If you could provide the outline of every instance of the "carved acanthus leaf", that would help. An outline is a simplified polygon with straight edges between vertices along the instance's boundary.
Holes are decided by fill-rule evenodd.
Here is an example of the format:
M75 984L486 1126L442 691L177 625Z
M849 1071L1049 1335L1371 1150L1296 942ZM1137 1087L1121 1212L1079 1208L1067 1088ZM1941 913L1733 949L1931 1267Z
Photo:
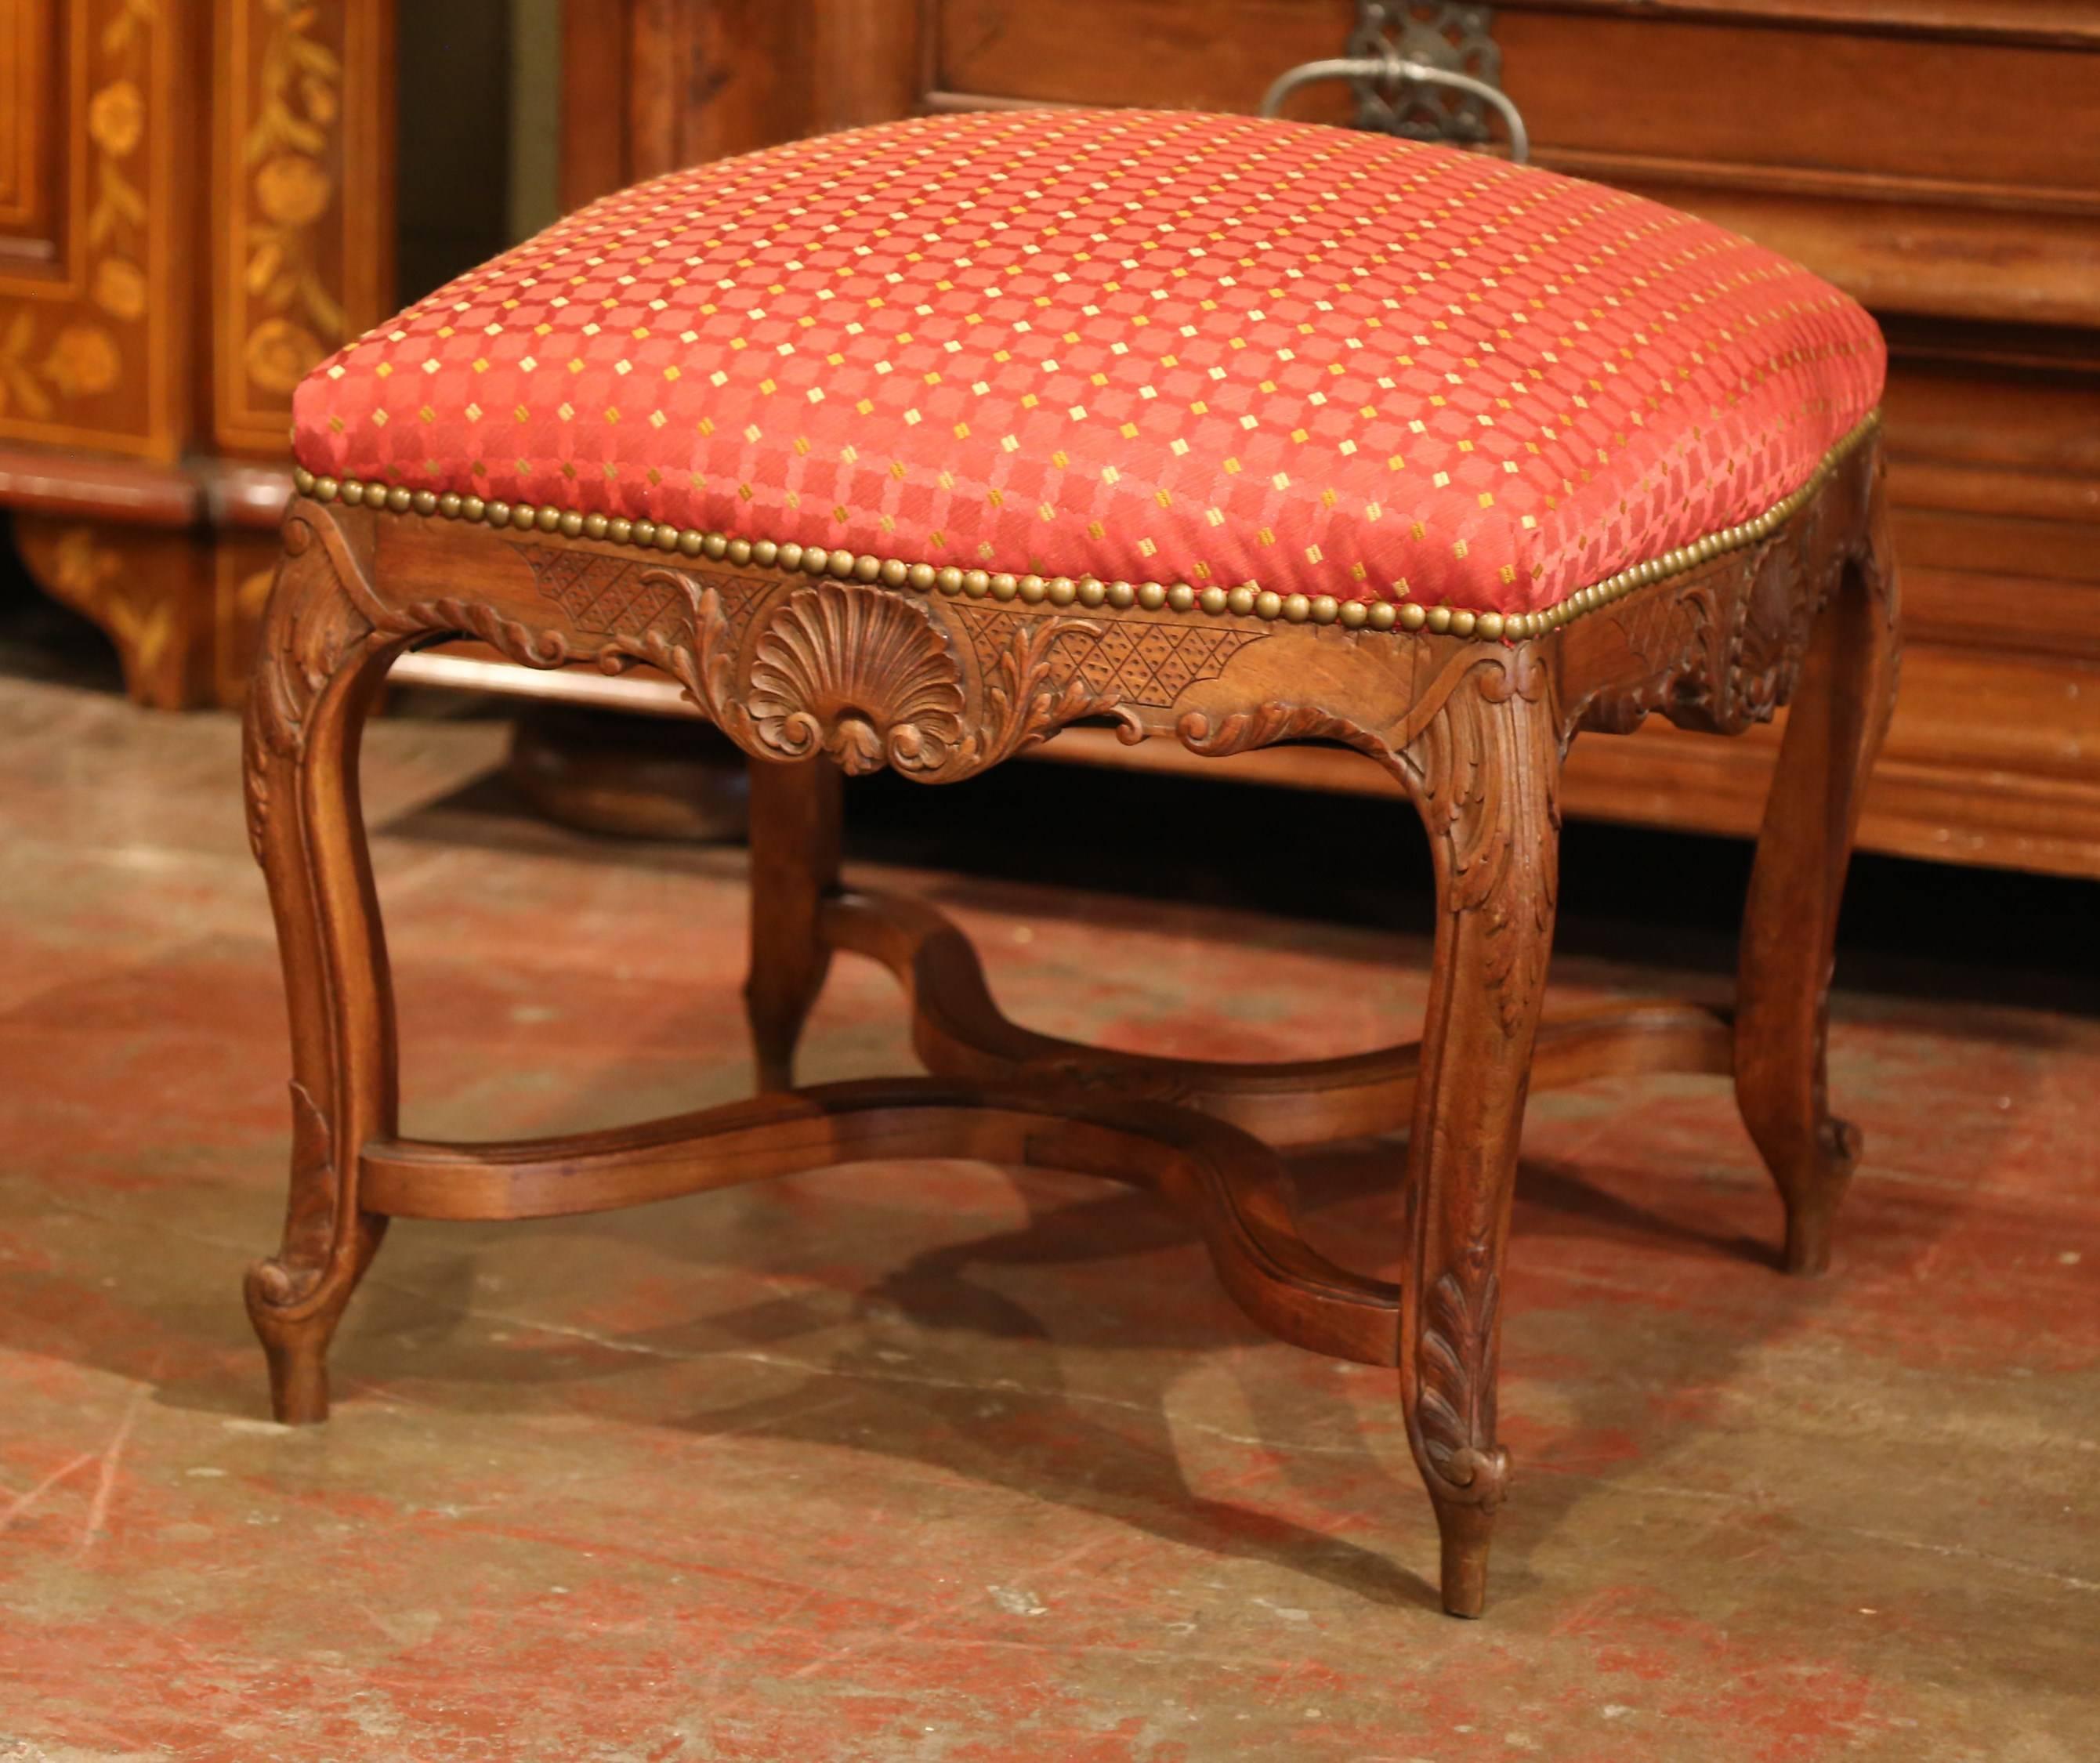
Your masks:
M1507 1471L1506 1457L1494 1442L1499 1278L1490 1270L1484 1245L1476 1245L1458 1267L1444 1272L1428 1289L1416 1355L1418 1397L1416 1419L1427 1465L1452 1488L1465 1490L1488 1504L1499 1498Z
M1249 710L1229 713L1213 726L1205 712L1189 712L1176 725L1177 738L1190 751L1206 756L1225 756L1295 740L1330 740L1362 751L1404 782L1408 780L1405 764L1377 732L1316 705L1273 701Z
M372 623L357 602L344 592L346 579L361 574L331 522L311 521L295 509L285 526L283 553L245 711L244 765L250 848L260 859L271 807L270 775L272 760L297 756L305 747L308 721L320 694L351 655L371 639Z
M1481 914L1488 928L1481 974L1496 997L1505 1027L1513 1030L1533 1007L1543 987L1557 893L1556 840L1560 757L1546 670L1533 649L1521 646L1481 651L1402 755L1424 823L1440 850L1443 909L1452 915Z
M1804 513L1798 526L1767 545L1740 595L1740 613L1730 624L1727 650L1705 696L1673 708L1671 719L1687 727L1730 734L1771 718L1778 707L1790 700L1805 659L1816 616L1837 586L1845 559L1836 555L1823 560L1816 550L1821 507L1816 503Z
M1018 621L1012 640L982 682L982 705L978 726L966 738L949 777L960 777L982 770L1050 738L1061 729L1091 716L1115 716L1126 743L1145 738L1144 726L1123 707L1113 691L1095 688L1078 669L1064 666L1068 649L1083 648L1085 640L1099 637L1100 625L1082 619L1053 617Z

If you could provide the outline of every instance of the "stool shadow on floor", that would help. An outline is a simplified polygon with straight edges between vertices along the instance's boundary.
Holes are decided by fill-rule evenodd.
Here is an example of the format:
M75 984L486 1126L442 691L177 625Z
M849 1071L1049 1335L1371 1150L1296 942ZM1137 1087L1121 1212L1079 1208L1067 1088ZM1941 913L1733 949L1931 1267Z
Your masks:
M1382 1551L1207 1492L1184 1466L1168 1407L1173 1388L1207 1367L1191 1353L1290 1355L1238 1314L1216 1285L1194 1232L1148 1196L1073 1188L1026 1176L1015 1183L1030 1217L1015 1230L924 1250L882 1278L854 1302L854 1320L867 1329L801 1388L775 1398L690 1416L678 1424L702 1435L761 1433L829 1447L870 1450L1124 1523L1178 1545L1310 1574L1375 1604L1438 1607L1437 1589ZM1352 1412L1326 1391L1324 1369L1295 1392L1304 1408L1283 1423L1223 1434L1224 1443L1279 1466L1304 1453L1291 1439L1317 1432L1321 1459L1342 1474L1386 1482L1397 1472L1370 1457ZM1105 1316L1098 1280L1073 1291L1070 1308L1059 1307L1054 1272L1027 1304L990 1284L999 1278L1145 1257L1163 1300L1118 1280L1114 1313ZM1028 1355L1032 1378L968 1374L988 1340L1051 1348ZM1068 1351L1113 1358L1108 1389L1083 1390L1067 1382L1057 1355ZM903 1322L918 1351L906 1366L885 1355L880 1336ZM763 1316L713 1319L759 1346ZM954 1342L952 1376L928 1366L928 1342ZM827 1378L849 1393L837 1404L811 1399ZM1259 1378L1238 1376L1241 1395L1253 1399ZM1411 1521L1411 1505L1396 1497L1395 1511Z
M801 1374L792 1390L664 1417L662 1424L706 1438L755 1436L885 1457L1116 1521L1177 1545L1301 1572L1376 1606L1437 1607L1436 1588L1398 1562L1421 1553L1392 1374L1361 1368L1380 1388L1353 1404L1323 1376L1279 1379L1268 1365L1295 1355L1241 1319L1215 1283L1194 1232L1152 1197L1053 1175L987 1175L1011 1181L1029 1216L1017 1227L920 1250L857 1292L784 1296L611 1339L612 1352L488 1354L458 1334L477 1307L474 1254L427 1263L412 1288L377 1275L342 1342L346 1396L407 1372L494 1413L506 1408L505 1388L584 1382L631 1367L637 1351L679 1363L698 1387L716 1354ZM1625 1240L1627 1284L1641 1284L1644 1244L1665 1243L1772 1281L1769 1317L1796 1319L1830 1302L1842 1286L1780 1280L1776 1241L1653 1209L1548 1158L1520 1166L1515 1269L1557 1238ZM1293 1160L1309 1236L1392 1267L1401 1241L1395 1192L1401 1140L1327 1148ZM1286 1502L1258 1488L1243 1501L1217 1498L1185 1468L1170 1406L1174 1389L1237 1348L1259 1362L1229 1367L1251 1425L1229 1436L1286 1484ZM1533 1461L1511 1501L1503 1567L1512 1591L1531 1582L1528 1556L1574 1503L1627 1470L1566 1473ZM827 1191L796 1197L794 1223L761 1228L800 1257L864 1242L846 1175L824 1174L747 1194L759 1204L807 1180ZM704 1223L707 1197L679 1203L689 1223L647 1227L655 1250L723 1267L720 1236ZM1331 1515L1339 1488L1376 1515L1376 1543L1347 1540L1264 1508L1299 1502ZM1701 1334L1696 1381L1725 1385L1764 1337L1757 1330ZM1056 1354L1109 1355L1114 1374L1091 1391L1068 1382ZM1100 1263L1142 1259L1153 1265L1113 1289L1140 1297L1105 1316ZM1577 1438L1617 1424L1585 1404L1604 1392L1585 1379L1566 1427ZM630 1236L635 1224L606 1215L564 1221L558 1228ZM1392 1434L1383 1456L1373 1450L1363 1418L1390 1400ZM851 1338L813 1360L795 1343L845 1329ZM1025 1302L999 1287L1040 1269L1048 1276ZM1745 1142L1741 1194L1768 1201ZM1025 1367L997 1354L999 1342L1031 1348ZM743 1219L743 1250L760 1227Z
M490 1416L520 1408L518 1386L581 1383L633 1368L637 1351L674 1364L684 1387L704 1393L710 1358L738 1361L739 1382L752 1360L796 1376L793 1387L755 1399L665 1414L661 1424L704 1438L749 1435L880 1455L1114 1520L1183 1546L1312 1573L1375 1604L1436 1608L1437 1589L1388 1555L1244 1504L1204 1495L1184 1471L1166 1409L1170 1390L1222 1349L1290 1355L1232 1308L1191 1229L1152 1198L1070 1177L985 1173L986 1182L1009 1180L1029 1215L1017 1228L920 1250L855 1292L788 1294L645 1331L616 1333L611 1352L492 1351L465 1337L476 1309L477 1258L470 1254L421 1263L412 1286L375 1274L342 1336L342 1424L355 1425L356 1396L409 1375ZM783 1195L827 1223L741 1224L742 1254L760 1233L796 1258L831 1258L877 1225L856 1223L851 1173L827 1173L752 1192L757 1205ZM1356 1476L1394 1486L1394 1514L1412 1521L1398 1465L1379 1465L1361 1444L1353 1412L1312 1396L1287 1431L1265 1426L1244 1443L1270 1461L1293 1455L1288 1436L1316 1427ZM682 1203L679 1223L654 1220L651 1248L722 1269L721 1238L705 1222L710 1196ZM1155 1297L1105 1318L1097 1264L1143 1259ZM1061 1354L1110 1357L1103 1390L1080 1391L1066 1382ZM631 1238L634 1223L608 1217L565 1220L560 1227ZM988 1281L1038 1270L1046 1277L1026 1302ZM536 1328L532 1301L518 1293L518 1332ZM1057 1276L1095 1265L1092 1283ZM806 1343L821 1335L828 1345L814 1359Z
M1309 1572L1376 1603L1431 1603L1430 1589L1391 1559L1418 1554L1396 1395L1390 1399L1394 1448L1381 1459L1363 1441L1358 1412L1315 1380L1239 1373L1255 1443L1294 1488L1333 1475L1372 1479L1380 1488L1377 1547L1343 1541L1245 1503L1194 1495L1177 1452L1168 1399L1189 1369L1169 1353L1252 1350L1264 1363L1295 1357L1240 1319L1215 1283L1193 1232L1149 1197L1031 1176L1016 1183L1034 1215L1025 1227L909 1254L887 1273L871 1270L848 1319L868 1332L808 1375L832 1379L852 1398L873 1391L909 1416L864 1431L866 1402L812 1403L807 1388L774 1404L666 1417L699 1435L750 1430L924 1462L977 1481L1109 1515L1168 1540ZM585 1350L564 1366L554 1353L485 1350L462 1330L477 1309L476 1267L510 1230L648 1236L653 1247L722 1265L709 1214L728 1199L712 1195L626 1223L606 1215L543 1226L466 1227L461 1252L382 1261L346 1327L341 1367L346 1399L413 1377L446 1401L500 1415L517 1386L589 1382L633 1357ZM243 1144L237 1158L268 1172L217 1191L201 1213L185 1199L184 1225L215 1245L156 1291L89 1294L117 1320L66 1330L55 1350L159 1387L161 1400L207 1413L260 1417L263 1396L232 1290L254 1245L267 1238L280 1149ZM1599 1185L1568 1161L1532 1157L1519 1169L1513 1286L1524 1280L1542 1238L1601 1235L1628 1241L1627 1284L1639 1283L1644 1245L1670 1244L1718 1263L1776 1261L1771 1215L1760 1212L1758 1234L1710 1232ZM942 1382L899 1373L873 1331L893 1314L929 1333L969 1342L1008 1339L1137 1360L1156 1350L1161 1368L1118 1389L1110 1426L1101 1397L1037 1376L1021 1391L990 1391L1011 1405L995 1417L980 1414L986 1391L964 1375ZM1310 1233L1341 1261L1377 1262L1365 1244L1397 1246L1401 1139L1327 1149L1294 1160ZM1053 1277L1025 1304L982 1283L985 1271L1066 1267L1150 1254L1171 1256L1178 1311L1135 1333L1103 1327L1081 1292L1069 1298ZM698 1388L710 1352L766 1351L840 1324L839 1313L790 1298L619 1341L691 1364ZM1529 1549L1591 1481L1527 1470L1521 1450L1504 1564L1521 1577ZM54 1351L53 1298L0 1278L0 1342L38 1353ZM813 1254L854 1238L849 1187L820 1176L828 1190L789 1226ZM1785 1282L1759 1267L1771 1288L1766 1316L1810 1315L1844 1288ZM1693 1366L1703 1380L1722 1383L1760 1338L1753 1332ZM632 1111L633 1095L609 1090L568 1099L581 1117L616 1118ZM1763 1194L1748 1140L1729 1138L1714 1153ZM1599 1098L1628 1113L1641 1107L1643 1085L1632 1082ZM715 1008L695 1016L696 1051L722 1034ZM1843 1235L1854 1250L1870 1235L1855 1204ZM1053 1452L1026 1447L1030 1432L1066 1439ZM550 1309L518 1285L509 1308ZM388 825L386 835L427 822L426 808ZM199 1144L187 1157L223 1161L227 1148ZM417 1023L413 1038L448 1031L441 1021ZM77 1283L60 1281L68 1306L81 1297Z
M1278 1377L1270 1367L1297 1357L1240 1317L1215 1284L1193 1232L1157 1200L1074 1177L984 1175L1010 1181L1029 1214L1018 1227L915 1250L886 1272L871 1266L848 1173L791 1178L783 1185L678 1201L677 1214L599 1214L536 1226L451 1227L443 1255L399 1257L376 1271L343 1335L343 1426L357 1426L357 1400L412 1377L419 1396L496 1416L530 1407L520 1388L583 1384L633 1369L638 1351L675 1364L701 1391L710 1356L755 1357L805 1374L779 1396L664 1415L662 1424L704 1437L752 1435L891 1457L1109 1518L1177 1545L1301 1572L1376 1606L1436 1607L1436 1589L1397 1562L1422 1554L1391 1373L1359 1369L1381 1387L1351 1404L1327 1376ZM470 1338L470 1322L488 1311L477 1276L514 1232L646 1238L656 1254L721 1269L721 1205L769 1206L792 1194L793 1219L742 1219L742 1231L811 1259L855 1244L862 1289L793 1294L645 1331L580 1338L573 1352L494 1350ZM158 1400L201 1413L260 1417L262 1398L233 1289L238 1247L186 1262L184 1276L147 1294L96 1294L129 1321L72 1328L54 1345L51 1294L28 1289L20 1272L0 1281L0 1346L73 1357L158 1387ZM1513 1278L1549 1260L1556 1240L1621 1240L1626 1285L1639 1285L1661 1244L1771 1282L1762 1318L1797 1320L1842 1296L1846 1272L1822 1285L1780 1278L1776 1240L1641 1203L1594 1178L1617 1166L1533 1157L1519 1167ZM1397 1139L1328 1148L1292 1160L1309 1236L1342 1258L1392 1272L1400 1242ZM1178 1451L1171 1395L1192 1374L1217 1375L1223 1365L1242 1404L1235 1439L1282 1482L1233 1500L1198 1491ZM1511 1590L1529 1583L1528 1556L1575 1501L1626 1470L1562 1474L1531 1452L1522 1455L1502 1558ZM1374 1516L1374 1542L1346 1540L1272 1510L1286 1502L1331 1514L1339 1490ZM1740 1335L1701 1333L1696 1380L1723 1385L1764 1336L1755 1326ZM237 1246L254 1197L245 1185L225 1190L194 1224ZM1072 1387L1054 1354L1108 1355L1107 1391ZM518 1330L562 1329L527 1285L506 1275ZM1958 1223L1960 1197L1947 1192L1906 1250L1917 1255ZM1714 1161L1741 1167L1746 1204L1768 1205L1748 1143L1717 1148ZM806 1365L794 1342L845 1329L851 1338ZM986 1342L1029 1348L1022 1377L1010 1360L985 1370ZM1582 1391L1567 1426L1577 1436L1615 1419L1586 1411ZM1384 1454L1373 1450L1363 1418L1391 1405ZM1151 1263L1105 1289L1102 1263ZM1025 1302L996 1286L1043 1271ZM1849 1241L1866 1241L1872 1223L1854 1216Z

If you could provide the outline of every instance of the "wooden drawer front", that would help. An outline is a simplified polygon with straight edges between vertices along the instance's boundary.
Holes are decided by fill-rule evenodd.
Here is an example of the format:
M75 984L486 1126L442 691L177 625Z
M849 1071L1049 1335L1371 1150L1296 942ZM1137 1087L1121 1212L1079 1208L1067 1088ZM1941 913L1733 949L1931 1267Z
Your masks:
M1879 17L1846 29L1807 29L1798 22L1621 17L1566 6L1507 5L1498 15L1507 82L1542 142L1542 162L1637 190L1758 237L1836 280L1878 311L2100 327L2100 8L2092 9L2093 41L2014 31L1968 42L1903 27L1950 8L1915 3L1825 9ZM2000 20L2039 8L1995 7ZM1768 6L1704 9L1763 15Z
M1965 327L1944 325L1919 333L1898 327L1886 408L1890 489L1905 582L1906 624L1914 638L2100 663L2100 359L1991 360L1992 336L1964 335ZM1950 358L1945 352L1958 346L1974 351L1970 359Z
M199 440L273 460L283 456L293 387L315 364L391 308L392 204L385 172L391 155L391 0L341 0L294 7L257 0L0 0L0 439L173 463ZM213 403L198 411L208 362Z
M2014 39L1964 42L1898 29L1904 15L1943 9L1899 4L1851 9L1881 15L1881 27L1816 30L1781 23L1604 15L1598 9L1519 2L1498 7L1494 33L1503 48L1505 80L1542 142L1571 149L1900 181L1965 196L1993 191L2023 201L2047 195L2100 214L2099 54Z
M1605 5L1577 0L1515 0L1495 9L1505 85L1526 113L1542 164L1635 189L1758 236L1826 274L1880 311L2100 328L2100 6L1992 6L1934 0ZM1052 8L1008 0L931 0L933 102L1027 101L1253 109L1273 77L1296 61L1340 53L1355 11L1343 0L1062 0ZM1336 84L1295 100L1293 113L1332 120L1348 114L1346 89Z
M1055 7L1027 3L1027 0L931 0L934 24L930 60L935 90L963 96L1087 104L1185 107L1220 111L1252 112L1276 76L1295 63L1342 54L1357 13L1353 0L1061 0ZM1299 102L1304 114L1337 121L1349 113L1344 87L1309 91Z

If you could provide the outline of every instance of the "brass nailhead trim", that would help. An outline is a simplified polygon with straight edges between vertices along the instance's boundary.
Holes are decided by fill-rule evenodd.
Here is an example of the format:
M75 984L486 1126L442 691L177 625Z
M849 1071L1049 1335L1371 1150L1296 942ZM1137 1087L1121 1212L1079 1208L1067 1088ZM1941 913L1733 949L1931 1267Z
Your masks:
M1378 631L1402 630L1515 641L1540 636L1635 591L1762 540L1801 509L1881 423L1876 409L1831 448L1805 483L1759 516L1620 571L1541 611L1513 614L1387 602L1338 601L1330 595L1279 594L1251 581L1230 588L1013 574L915 563L794 543L736 538L650 522L545 507L317 476L300 465L293 473L298 491L320 500L578 537L731 562L969 597L1062 606L1169 609L1178 614L1224 615Z

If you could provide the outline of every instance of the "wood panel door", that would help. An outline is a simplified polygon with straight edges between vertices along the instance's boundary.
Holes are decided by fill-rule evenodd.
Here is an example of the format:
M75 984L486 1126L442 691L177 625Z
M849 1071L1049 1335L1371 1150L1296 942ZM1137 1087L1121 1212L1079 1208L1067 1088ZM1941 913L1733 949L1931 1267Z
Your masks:
M186 333L190 282L177 262L176 241L192 230L199 181L188 175L198 94L191 73L201 44L188 10L143 5L140 0L0 0L0 75L11 99L0 124L0 438L171 462L188 438Z
M0 0L0 506L12 510L16 548L43 587L101 624L117 643L135 696L166 707L237 696L273 560L275 524L289 485L288 434L293 389L329 353L384 316L393 303L392 0Z

